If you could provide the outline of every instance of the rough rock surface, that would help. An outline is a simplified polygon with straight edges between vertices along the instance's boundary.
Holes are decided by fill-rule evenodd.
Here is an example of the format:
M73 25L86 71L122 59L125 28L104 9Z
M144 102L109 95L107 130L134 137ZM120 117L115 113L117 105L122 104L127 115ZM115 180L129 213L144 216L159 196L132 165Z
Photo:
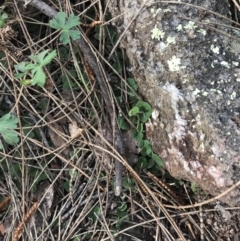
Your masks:
M230 17L228 1L208 0L188 0L171 3L160 3L160 1L152 0L145 1L139 0L124 1L106 0L108 10L115 19L112 23L116 26L120 34L124 33L120 43L125 50L129 60L130 70L138 84L141 93L156 111L155 118L147 124L147 136L152 141L154 151L162 157L166 167L174 177L186 179L201 186L206 192L217 195L228 188L240 179L240 95L239 91L240 79L239 55L240 49L239 31L231 29L231 22L213 13L216 12L226 17ZM221 199L233 206L239 203L240 189L237 188L229 194Z

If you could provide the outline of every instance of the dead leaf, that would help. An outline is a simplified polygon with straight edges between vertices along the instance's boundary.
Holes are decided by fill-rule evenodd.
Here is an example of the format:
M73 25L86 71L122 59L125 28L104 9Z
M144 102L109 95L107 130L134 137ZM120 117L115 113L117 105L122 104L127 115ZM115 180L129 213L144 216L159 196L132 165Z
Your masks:
M82 129L77 126L77 122L75 121L71 121L73 122L69 123L69 132L72 139L76 138L77 137L83 133L84 131L84 129Z
M68 138L64 132L63 127L57 123L54 119L52 115L48 114L46 117L46 119L49 123L50 122L48 130L49 135L55 147L58 148L63 147L63 149L61 153L67 158L70 156L71 148L70 146L65 146L66 142L68 142Z

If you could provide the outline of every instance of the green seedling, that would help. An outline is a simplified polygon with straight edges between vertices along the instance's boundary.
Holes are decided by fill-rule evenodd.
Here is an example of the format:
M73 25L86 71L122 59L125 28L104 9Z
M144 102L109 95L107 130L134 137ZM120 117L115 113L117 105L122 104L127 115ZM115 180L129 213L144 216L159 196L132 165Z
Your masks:
M191 189L194 194L200 193L198 192L202 189L195 183L191 183Z
M118 116L118 123L119 127L123 130L130 130L130 125L123 116Z
M55 56L57 55L55 50L49 53L48 54L49 50L46 50L36 55L31 55L28 57L36 63L32 63L26 62L22 62L14 66L16 70L20 72L20 73L13 75L17 78L23 78L21 82L24 85L29 85L29 84L33 85L37 85L42 88L45 84L46 80L46 75L43 69L43 67L50 63ZM29 73L29 70L31 73L31 79L26 79L26 78Z
M121 202L119 207L117 209L117 213L115 218L117 222L116 223L115 227L117 228L115 229L119 229L124 221L129 221L130 219L129 220L129 215L127 211L127 206L126 202Z
M129 85L129 86L133 88L133 90L137 91L138 89L138 87L135 80L132 78L127 78L127 82Z
M134 106L129 112L129 116L131 117L132 116L137 116L138 122L140 122L140 121L144 123L145 122L150 118L152 111L152 109L150 105L146 102L142 101L138 101Z
M100 216L101 212L101 210L99 205L95 205L89 213L88 216L88 218L92 219L94 223L97 221L98 216Z
M56 29L61 30L60 41L64 44L69 44L70 42L70 37L72 40L76 40L80 38L80 31L78 30L73 30L72 28L80 25L80 20L78 16L74 16L73 14L70 14L68 20L65 12L58 12L55 17L54 19L50 20L50 27Z
M122 180L122 184L124 188L129 190L134 191L135 189L135 184L133 179L128 177L124 177Z
M14 116L9 113L7 114L6 114L1 118L0 119L0 134L1 134L3 138L8 144L13 145L17 144L19 141L19 139L17 133L13 130L17 128L18 120L18 118ZM0 149L4 148L3 147L0 143Z
M8 18L8 14L3 12L2 14L0 11L0 28L1 28L5 27L6 23L5 19L6 21Z

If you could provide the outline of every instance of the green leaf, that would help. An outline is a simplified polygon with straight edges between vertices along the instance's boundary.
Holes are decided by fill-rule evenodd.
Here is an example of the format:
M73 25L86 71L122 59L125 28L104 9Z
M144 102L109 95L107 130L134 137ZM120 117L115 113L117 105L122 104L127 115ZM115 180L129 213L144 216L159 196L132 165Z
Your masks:
M137 126L137 128L136 128L139 133L142 132L143 132L143 123L138 123Z
M133 78L129 78L128 77L127 82L129 85L130 86L136 91L137 91L138 87L135 80Z
M136 105L134 106L139 108L139 112L142 114L139 114L139 117L140 121L145 122L150 118L152 111L152 109L150 105L146 102L142 101L138 101Z
M152 152L152 149L150 145L147 145L143 146L143 147L141 151L141 154L144 156L151 156Z
M41 60L40 64L42 65L40 66L44 66L48 64L52 61L52 58L53 60L56 56L57 54L55 49L54 51L50 52L45 58L46 53Z
M60 39L60 43L61 42L64 44L70 43L70 38L68 33L64 32L60 35L59 41Z
M118 124L121 129L125 130L129 130L130 129L130 125L129 124L123 116L119 116L118 119Z
M132 133L132 135L133 139L137 141L138 142L142 140L143 138L143 133L139 133L135 128Z
M19 63L15 65L14 64L15 70L19 71L23 73L27 72L26 65L30 63L28 62L21 62Z
M45 50L45 51L38 53L40 54L34 55L30 55L29 57L33 60L37 62L38 66L40 65L42 67L50 63L55 56L57 55L56 50L53 51L48 54L49 50Z
M117 73L121 73L122 71L122 66L117 62L112 65L112 66Z
M5 27L6 23L4 20L6 20L8 17L9 16L5 13L4 13L0 15L0 27Z
M125 221L129 220L128 217L129 216L127 212L125 211L118 210L117 213L118 218L121 219L123 220L121 221Z
M36 72L32 80L32 85L38 85L40 87L44 87L46 80L46 76L43 70L41 69L43 68L39 68Z
M147 166L147 159L145 157L141 156L140 158L139 156L137 163L137 167L140 169L145 169Z
M7 13L4 13L1 15L1 19L6 20L8 18L8 14Z
M139 148L143 148L144 146L151 145L149 140L142 140L138 142L138 146Z
M139 112L139 108L136 106L134 106L129 112L129 116L133 116L138 114Z
M68 30L68 32L69 36L73 39L71 40L76 40L80 38L80 31L78 30Z
M67 30L72 28L76 26L79 26L80 25L80 21L79 16L75 16L74 14L70 14L68 19L65 25L65 29L67 29Z
M20 69L18 70L31 70L32 75L32 80L31 84L33 85L37 85L41 87L43 87L45 84L46 80L46 76L43 70L43 67L51 62L53 58L57 55L56 50L53 51L49 53L48 54L49 50L46 50L36 55L30 55L29 57L37 63L30 63L26 65L22 64L18 64L15 68Z
M28 86L32 84L32 80L30 79L23 79L21 82L22 85L24 86Z
M155 163L155 162L152 158L148 160L147 163L147 167L145 168L149 169L153 167L154 167Z
M73 241L81 241L81 235L78 236L73 239Z
M69 175L74 179L77 177L78 173L76 169L70 169L69 171Z
M50 27L55 29L59 29L63 30L66 22L66 13L64 12L58 12L54 18L55 19L50 20Z
M69 58L69 53L67 49L66 48L62 46L62 47L59 48L59 57L65 59L65 60Z
M67 19L66 14L65 12L58 12L55 17L54 19L50 20L50 27L53 27L51 28L62 30L62 32L60 36L60 41L64 44L66 44L70 42L70 37L74 40L76 40L80 38L80 31L78 30L71 30L71 28L75 27L80 25L80 20L78 16L74 16L73 14L70 14L68 20L65 19Z
M40 65L36 64L30 63L28 64L27 64L25 68L27 69L25 70L33 70Z
M191 190L194 191L192 192L196 194L198 191L199 193L200 187L195 183L191 183Z
M118 210L122 212L126 211L127 207L127 206L126 202L122 202L121 204L122 205L118 207Z
M126 177L125 176L122 180L122 184L124 188L134 190L135 186L134 180L130 178Z
M158 157L160 156L154 153L152 153L151 158L155 161L157 165L162 167L165 168L164 163L160 157Z
M18 74L14 74L14 77L18 79L19 79L25 76L25 73L16 73Z
M92 219L94 223L97 219L97 216L99 216L101 212L100 206L99 205L95 205L97 206L94 206L90 212L89 211L88 217Z
M68 180L66 180L63 185L64 188L67 193L71 192L70 191L70 181Z
M11 145L17 144L19 141L18 135L14 131L17 127L18 122L18 118L17 118L9 113L7 114L6 114L1 118L0 119L0 133L3 137L6 142Z

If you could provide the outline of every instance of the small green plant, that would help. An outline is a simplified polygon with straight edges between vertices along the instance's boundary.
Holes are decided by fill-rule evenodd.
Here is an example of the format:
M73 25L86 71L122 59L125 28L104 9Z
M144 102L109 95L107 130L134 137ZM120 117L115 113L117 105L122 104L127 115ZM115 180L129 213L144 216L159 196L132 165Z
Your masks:
M60 40L63 44L67 44L70 43L70 37L72 40L76 40L80 38L80 31L78 30L72 30L71 28L75 27L80 25L80 20L78 16L74 16L73 14L70 14L68 20L65 12L58 12L55 17L54 19L50 20L50 27L52 28L61 30Z
M152 112L152 109L150 105L146 102L142 101L138 101L129 112L129 116L132 117L136 117L136 120L133 119L136 124L143 123L147 121L150 117Z
M129 221L130 219L129 220L129 215L127 211L127 203L124 201L123 201L119 204L121 205L117 207L117 213L115 217L116 222L115 227L117 229L119 229L124 221Z
M43 69L43 67L50 63L55 56L57 55L55 50L49 53L48 54L49 50L46 50L36 55L31 55L28 57L37 63L21 62L14 66L16 70L20 72L14 75L16 78L20 78L22 79L21 83L24 85L37 85L41 87L45 86L46 79L46 75ZM31 79L27 79L27 76L30 74L29 71L31 72Z
M6 23L5 19L6 21L8 18L8 14L3 12L4 13L0 12L0 28L1 28L5 27Z
M93 220L93 222L96 222L98 217L100 216L101 212L100 205L95 205L90 212L89 211L88 218L89 218Z
M124 177L122 180L122 184L124 188L129 189L127 190L135 191L135 183L133 179L128 177Z
M144 124L150 117L152 113L152 108L147 102L143 101L138 101L136 96L130 88L128 88L128 96L130 100L133 100L131 104L132 108L128 111L128 115L130 120L135 126L135 128L132 133L132 137L136 140L141 151L139 159L137 165L140 168L144 168L151 169L155 164L158 166L164 167L164 163L158 155L153 152L152 147L150 141L144 139ZM118 123L121 129L126 130L130 130L130 126L127 120L122 116L118 116ZM134 79L128 77L127 81L128 85L135 91L138 89L137 85Z
M0 119L0 134L1 134L3 138L8 144L13 145L17 144L19 141L19 139L17 133L13 130L17 128L18 120L18 118L14 116L9 113L7 114L6 114L1 118ZM0 149L3 149L3 147L0 142Z
M63 89L68 90L75 90L79 89L79 87L76 81L73 80L76 79L77 79L77 72L73 69L71 70L70 70L65 74L63 74L61 78L62 80L63 85Z
M195 194L199 193L201 189L197 184L192 182L191 185L191 189L194 194Z

